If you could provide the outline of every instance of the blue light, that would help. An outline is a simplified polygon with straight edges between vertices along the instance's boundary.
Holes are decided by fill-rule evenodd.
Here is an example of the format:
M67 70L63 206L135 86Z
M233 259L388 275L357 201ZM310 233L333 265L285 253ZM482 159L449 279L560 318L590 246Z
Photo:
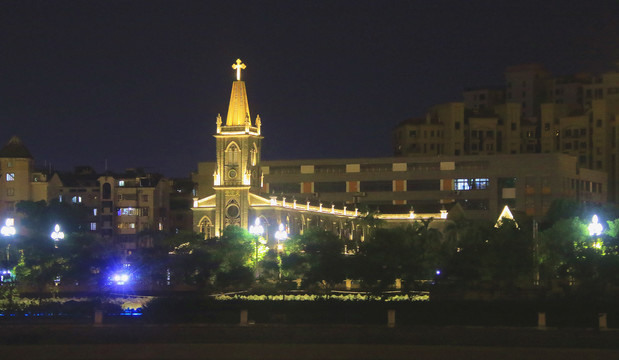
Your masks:
M130 279L130 275L126 273L114 273L116 274L112 275L111 280L117 285L124 285L128 283Z
M437 269L436 271L436 275L440 275L441 273L441 271Z

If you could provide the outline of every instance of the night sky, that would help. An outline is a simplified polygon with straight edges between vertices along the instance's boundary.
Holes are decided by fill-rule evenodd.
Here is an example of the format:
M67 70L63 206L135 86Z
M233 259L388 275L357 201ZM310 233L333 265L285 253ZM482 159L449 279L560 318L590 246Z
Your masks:
M219 112L225 119L234 73L231 66L238 57L248 66L242 75L246 83L252 120L259 114L263 123L263 160L391 156L391 130L403 119L423 116L430 106L451 101L460 101L463 88L503 84L505 66L541 61L555 75L586 71L593 73L614 70L619 56L619 1L581 5L574 1L546 1L542 7L519 1L508 7L505 2L456 1L225 1L183 1L125 0L43 1L1 0L0 5L0 143L6 143L13 134L21 137L40 167L51 163L56 170L70 170L76 165L90 165L103 172L107 160L109 169L119 171L129 167L142 167L171 177L188 176L200 161L214 161L215 118Z

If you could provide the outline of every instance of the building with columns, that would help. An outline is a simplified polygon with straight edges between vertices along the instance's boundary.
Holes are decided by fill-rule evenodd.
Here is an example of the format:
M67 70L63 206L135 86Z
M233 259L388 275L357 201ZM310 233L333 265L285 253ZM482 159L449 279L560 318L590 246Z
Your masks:
M270 175L270 169L262 167L260 154L263 137L261 133L261 120L258 115L252 122L245 83L241 78L241 71L247 67L238 59L232 67L237 71L237 80L233 82L231 96L225 123L220 115L217 116L215 137L217 159L215 163L209 163L205 166L199 165L200 170L195 179L200 189L193 205L194 223L194 230L205 234L205 237L219 236L224 228L232 225L248 229L258 220L264 230L264 235L268 242L281 226L290 234L298 234L311 227L320 227L337 233L343 238L348 239L363 238L366 230L362 224L362 214L354 204L323 202L318 199L295 199L284 196L269 196L263 177ZM448 216L446 211L429 214L419 214L408 210L401 214L381 214L377 216L392 225L401 225L424 219L435 218L439 223ZM268 196L263 196L266 190Z

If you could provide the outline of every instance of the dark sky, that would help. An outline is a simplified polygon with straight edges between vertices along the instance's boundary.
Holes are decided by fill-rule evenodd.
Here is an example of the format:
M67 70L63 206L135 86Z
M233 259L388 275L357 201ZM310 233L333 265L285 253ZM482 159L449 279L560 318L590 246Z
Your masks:
M63 171L86 163L103 172L106 159L110 169L119 171L129 167L143 167L171 176L186 176L196 169L196 162L214 160L215 117L220 112L225 118L234 72L230 67L238 57L248 66L242 74L247 86L252 121L259 113L263 122L263 160L306 158L391 156L391 131L402 119L423 116L430 106L449 101L460 101L463 88L503 84L505 66L541 61L554 74L609 71L619 59L619 1L602 2L546 1L543 6L525 2L462 1L224 1L188 1L122 0L46 1L1 0L0 5L0 144L16 134L22 138L40 166L51 162L55 168Z

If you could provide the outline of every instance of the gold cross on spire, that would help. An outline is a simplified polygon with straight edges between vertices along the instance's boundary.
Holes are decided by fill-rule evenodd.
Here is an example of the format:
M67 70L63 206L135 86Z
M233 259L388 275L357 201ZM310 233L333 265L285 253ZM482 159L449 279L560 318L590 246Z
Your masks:
M242 63L240 59L236 59L236 64L231 65L233 66L231 67L237 71L237 80L240 81L241 77L241 70L246 68L246 65Z

